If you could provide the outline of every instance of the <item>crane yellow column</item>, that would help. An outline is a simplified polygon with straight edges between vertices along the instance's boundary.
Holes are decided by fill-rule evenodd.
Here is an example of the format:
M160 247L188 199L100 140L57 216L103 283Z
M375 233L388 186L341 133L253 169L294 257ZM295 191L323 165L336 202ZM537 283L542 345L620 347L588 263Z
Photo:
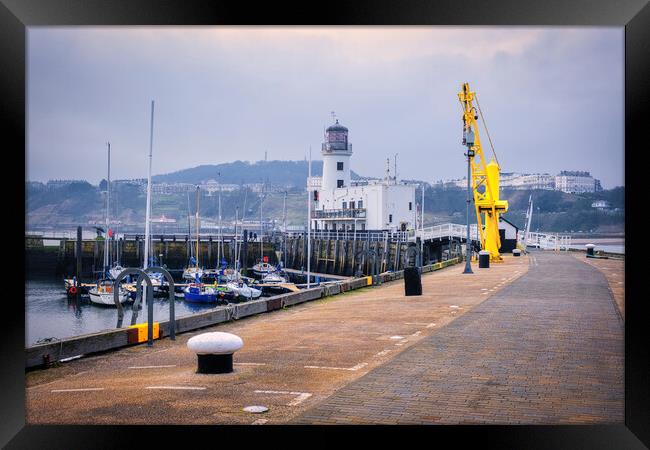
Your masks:
M494 262L501 262L502 258L499 252L501 245L498 227L499 221L499 215L506 212L508 208L508 201L499 199L500 179L500 166L493 160L487 163L482 149L477 122L478 117L476 109L473 105L476 95L469 87L468 83L464 83L458 97L463 109L463 144L468 147L468 155L471 167L471 184L473 188L474 198L478 227L482 249L490 252L490 260Z

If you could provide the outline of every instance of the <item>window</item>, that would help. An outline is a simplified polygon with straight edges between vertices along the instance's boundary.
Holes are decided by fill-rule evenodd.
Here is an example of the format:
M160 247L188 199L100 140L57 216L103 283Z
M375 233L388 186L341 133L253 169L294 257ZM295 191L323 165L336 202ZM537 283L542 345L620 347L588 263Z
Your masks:
M362 231L365 231L366 228L365 223L363 223L361 224L362 228Z
M392 223L392 216L393 218L392 214L389 214L389 223Z
M337 180L337 188L342 188L344 185L344 180Z
M409 211L413 210L412 209L412 202L409 202Z
M355 209L355 203L354 201L350 201L350 209Z
M343 171L344 169L343 167L344 163L342 162L337 162L337 170L339 171Z
M361 200L359 200L357 204L357 206L359 209L363 208L363 201Z
M343 201L345 202L342 202L342 209L346 209L347 207L347 202Z

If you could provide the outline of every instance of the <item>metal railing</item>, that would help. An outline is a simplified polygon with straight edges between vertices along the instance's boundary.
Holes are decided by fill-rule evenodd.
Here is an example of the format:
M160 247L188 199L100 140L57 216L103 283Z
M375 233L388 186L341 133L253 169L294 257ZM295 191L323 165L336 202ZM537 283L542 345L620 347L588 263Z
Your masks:
M316 210L312 212L312 218L315 219L345 218L366 218L366 208L355 208L353 209L345 209L323 210Z
M430 240L446 238L454 238L465 239L467 235L467 229L466 225L451 223L429 226L422 229L412 230L409 231L409 241L415 241L417 237L418 237L425 241ZM479 240L478 229L475 223L474 225L470 225L470 237L474 240Z
M339 142L330 143L324 142L326 143L322 143L322 151L327 153L336 152L343 152L352 153L352 144L338 143Z
M571 235L563 235L547 233L529 232L525 243L522 235L519 242L524 245L538 248L546 250L554 250L558 251L563 250L567 251L571 245Z
M335 231L329 230L311 230L311 239L330 240L352 240L375 241L384 241L397 242L395 241L405 242L409 239L408 235L409 231L369 231L339 230ZM306 237L306 232L287 232L287 237L296 239L297 238Z
M56 239L76 239L76 231L49 231L45 232L41 231L25 231L25 238L33 238Z

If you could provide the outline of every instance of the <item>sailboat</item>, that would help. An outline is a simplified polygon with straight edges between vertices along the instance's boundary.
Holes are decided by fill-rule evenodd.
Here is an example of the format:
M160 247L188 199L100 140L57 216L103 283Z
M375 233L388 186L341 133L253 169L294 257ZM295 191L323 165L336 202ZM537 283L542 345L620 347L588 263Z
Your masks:
M257 289L249 286L241 280L233 281L227 282L225 286L234 292L235 296L238 300L255 299L260 297L262 293L261 289Z
M260 256L260 261L252 267L252 271L256 276L263 277L271 272L275 271L275 267L268 263L268 258L265 259L263 252L263 223L262 206L264 198L264 194L263 191L260 195Z
M152 162L153 140L154 106L154 102L152 99L151 106L150 140L149 162L148 166L147 189L145 223L145 241L143 267L145 271L150 267L156 265L156 260L154 256L149 256L153 247L150 229L151 225L151 183ZM148 274L152 287L154 293L160 292L164 282L164 278L161 272L149 272ZM143 293L146 293L146 284L143 287Z
M124 269L124 268L119 262L119 246L117 246L117 261L114 262L112 266L108 271L111 279L115 280ZM112 238L114 233L112 229L109 229L108 234L109 232L109 237Z
M199 207L200 193L200 189L197 185L196 194L196 200L197 204L196 215L196 249L195 256L191 256L188 267L184 271L182 277L186 282L191 282L197 279L200 279L203 274L203 270L199 266L199 238L200 234L199 232L200 228ZM191 235L190 238L191 241Z
M183 279L192 283L184 289L184 299L189 302L200 303L215 303L219 301L226 301L225 296L233 297L231 290L225 286L218 285L217 281L213 284L207 284L200 282L204 272L200 267L198 259L199 253L200 220L199 211L200 189L197 185L197 189L196 232L196 258L192 257L189 264L195 264L185 269L183 275Z
M108 306L116 306L114 301L113 280L106 278L98 280L97 285L89 290L89 295L90 301L96 304ZM126 302L130 297L129 292L120 285L118 299L120 303Z
M107 143L108 149L108 166L107 189L106 216L106 233L104 243L104 253L103 270L104 276L98 280L96 285L88 291L89 295L90 301L96 304L111 306L115 306L113 288L113 280L105 275L109 273L109 251L110 239L109 232L110 190L110 143ZM119 295L118 300L122 303L129 299L129 293L120 285L119 288Z

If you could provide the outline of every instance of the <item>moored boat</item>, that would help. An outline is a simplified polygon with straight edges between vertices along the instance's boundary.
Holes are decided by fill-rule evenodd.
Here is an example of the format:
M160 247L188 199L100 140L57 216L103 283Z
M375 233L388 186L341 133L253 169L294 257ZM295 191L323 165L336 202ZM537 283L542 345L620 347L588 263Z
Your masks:
M264 276L262 278L261 282L267 284L282 283L286 283L287 279L284 277L280 271L274 271L276 272L271 272Z
M266 262L261 262L259 263L254 265L252 268L253 273L257 276L263 277L275 271L276 271L276 269L273 265Z
M108 279L104 279L98 281L96 286L90 289L89 292L90 301L96 304L108 306L115 306L113 281ZM120 303L126 302L129 298L129 292L120 286L119 288L119 294L118 298Z
M259 298L263 291L251 287L242 282L229 282L225 285L234 292L238 300L253 299Z
M184 299L189 302L198 303L210 303L227 302L228 298L232 299L234 295L231 290L223 286L215 285L207 285L200 283L193 283L184 289Z

